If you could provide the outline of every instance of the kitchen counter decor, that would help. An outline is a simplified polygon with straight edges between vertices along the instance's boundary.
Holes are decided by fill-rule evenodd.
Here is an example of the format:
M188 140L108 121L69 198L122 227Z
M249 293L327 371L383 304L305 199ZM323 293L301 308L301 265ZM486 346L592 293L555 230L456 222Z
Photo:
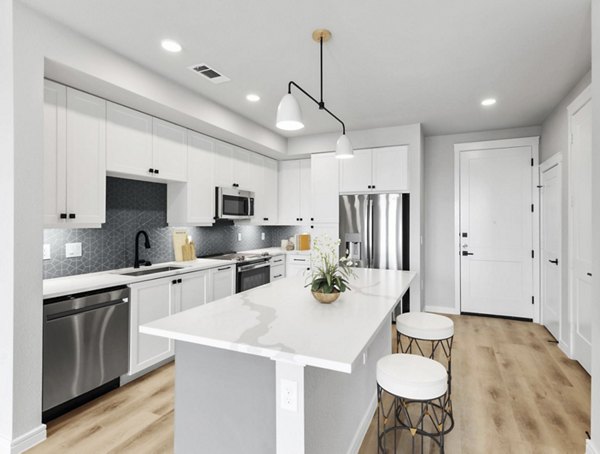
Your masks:
M332 303L338 299L341 294L347 290L352 290L349 286L349 280L356 275L351 267L353 263L345 257L338 260L337 255L340 240L332 240L328 235L324 235L314 238L313 248L311 282L306 285L306 287L310 286L313 297L321 303L326 304Z

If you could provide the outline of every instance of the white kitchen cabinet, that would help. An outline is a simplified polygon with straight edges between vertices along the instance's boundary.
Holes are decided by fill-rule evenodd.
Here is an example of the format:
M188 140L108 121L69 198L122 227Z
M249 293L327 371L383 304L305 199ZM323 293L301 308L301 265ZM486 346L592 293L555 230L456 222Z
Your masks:
M176 276L177 285L173 285L174 295L174 299L176 306L175 312L185 311L204 304L209 301L210 282L208 270L203 270Z
M71 88L45 80L44 132L44 227L99 227L105 220L106 174L106 101Z
M334 153L323 153L311 155L310 170L311 200L311 223L339 223L339 159L336 158Z
M178 181L185 182L187 177L187 130L177 125L161 120L157 118L153 118L153 167L155 176L163 180Z
M255 154L239 147L234 147L233 152L232 166L233 184L238 185L234 187L244 190L255 191L254 184L256 180L252 180L250 172L250 155Z
M273 225L277 223L277 208L278 184L277 161L263 156L256 153L250 153L249 166L249 173L251 180L249 187L255 194L254 216L251 222L254 225Z
M107 110L107 171L111 174L128 177L139 178L150 181L178 181L185 182L187 177L187 130L179 126L120 105L109 102Z
M310 272L311 266L310 259L310 255L306 254L288 254L286 262L286 277L295 276L308 276Z
M167 223L172 226L207 226L213 225L215 213L215 186L213 180L214 176L215 158L214 148L215 140L192 131L188 131L188 141L187 158L188 166L187 183L180 183L170 182L167 187Z
M210 286L209 301L214 301L235 294L235 289L236 283L235 278L236 266L233 264L229 264L221 267L210 269L209 272Z
M130 285L130 360L129 375L132 375L174 355L174 345L172 340L140 333L139 326L169 316L175 312L176 306L173 298L174 294L172 280L175 278L166 278L142 282Z
M214 178L215 186L222 187L236 187L242 190L255 191L250 187L252 184L252 179L250 175L250 151L220 141L216 141L215 150L215 165Z
M340 193L348 193L389 192L396 192L407 191L409 187L408 176L408 150L406 146L394 146L371 149L355 150L353 159L343 160L340 164Z
M134 175L145 177L150 176L149 168L154 168L153 160L152 127L152 117L141 112L107 101L107 171L117 174Z
M310 174L310 159L303 160L281 161L279 164L279 219L278 223L281 225L307 225L310 221L311 199Z
M278 163L276 160L265 157L263 162L264 168L263 178L264 186L263 196L264 198L263 206L264 208L262 225L274 225L278 223Z
M281 255L272 256L270 260L270 281L273 282L277 280L285 278L286 274L285 266L286 264L285 255L281 254Z

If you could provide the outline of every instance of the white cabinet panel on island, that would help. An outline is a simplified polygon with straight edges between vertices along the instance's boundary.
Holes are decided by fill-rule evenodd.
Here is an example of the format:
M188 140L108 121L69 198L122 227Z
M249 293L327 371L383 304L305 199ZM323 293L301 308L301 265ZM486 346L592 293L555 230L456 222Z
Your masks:
M210 290L209 301L214 301L235 294L236 278L235 273L236 267L233 265L227 265L209 270L210 280Z
M215 157L214 150L215 140L192 131L188 131L188 142L187 159L188 165L187 183L169 183L167 189L167 223L172 226L204 226L213 224L215 213L215 187L214 183Z
M105 222L106 174L106 101L83 92L49 81L45 81L44 106L44 227L60 227L64 228L83 227L98 227Z

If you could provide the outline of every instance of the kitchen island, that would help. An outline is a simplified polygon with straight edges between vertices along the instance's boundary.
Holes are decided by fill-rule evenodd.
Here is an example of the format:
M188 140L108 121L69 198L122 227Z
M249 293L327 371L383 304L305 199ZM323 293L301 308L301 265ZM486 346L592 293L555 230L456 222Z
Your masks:
M238 452L262 454L323 453L356 453L372 418L376 403L376 385L375 370L377 359L391 352L390 315L415 276L414 272L370 269L356 269L357 277L351 281L352 291L346 292L333 304L323 305L314 300L301 277L291 277L156 321L140 327L141 332L174 340L176 344L175 453L204 452L212 454Z

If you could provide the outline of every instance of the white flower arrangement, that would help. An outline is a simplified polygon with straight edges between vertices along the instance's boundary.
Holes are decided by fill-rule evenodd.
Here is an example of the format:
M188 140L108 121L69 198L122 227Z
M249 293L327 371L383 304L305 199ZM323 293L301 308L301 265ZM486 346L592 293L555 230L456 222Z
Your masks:
M306 286L310 286L312 292L327 293L341 293L347 290L352 290L349 286L349 279L355 276L354 270L351 267L355 264L345 256L338 260L338 252L340 243L340 239L334 240L327 235L322 235L314 238L311 259L311 270L310 281Z

